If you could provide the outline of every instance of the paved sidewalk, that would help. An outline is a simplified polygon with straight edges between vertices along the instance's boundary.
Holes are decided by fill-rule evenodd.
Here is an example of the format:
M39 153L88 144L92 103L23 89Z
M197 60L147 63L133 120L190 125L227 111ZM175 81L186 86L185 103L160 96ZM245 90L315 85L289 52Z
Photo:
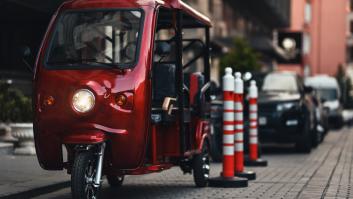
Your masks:
M306 199L319 198L335 198L339 199L348 198L353 198L353 191L351 192L353 180L352 172L353 168L353 129L342 129L344 130L330 132L323 143L318 148L313 150L311 154L297 154L293 148L285 147L271 147L270 152L263 157L269 161L269 166L264 168L246 168L257 172L257 180L250 182L248 188L233 189L211 188L210 187L201 189L195 188L192 176L188 175L183 175L179 168L175 168L161 173L139 176L128 176L124 182L124 186L118 189L110 189L105 181L102 191L102 198L144 198L183 198L187 199L192 198L213 198L286 198L302 198ZM31 189L68 181L69 177L64 171L60 172L49 172L42 170L39 166L35 157L24 157L0 156L1 160L0 169L0 197L6 195L31 190ZM28 195L17 198L56 199L67 199L71 198L70 190L67 183L66 187L52 192L44 192L40 194ZM218 176L221 168L221 164L212 164L212 176Z
M339 199L348 198L353 198L353 190L351 193L353 178L352 174L353 132L350 128L329 133L324 142L318 148L313 150L311 154L298 154L291 148L276 147L270 149L271 153L263 157L269 161L269 166L264 168L246 168L257 172L257 180L250 182L248 188L235 189L209 188L198 189L194 187L192 176L188 175L182 175L180 169L176 168L160 173L141 176L128 176L122 188L116 189L112 189L105 183L102 192L102 197L107 199L114 198L128 199L137 198L145 199L148 198L183 198L187 199L206 198L212 199L231 198L301 198L305 199L326 198L335 198ZM38 197L35 199L67 199L71 198L69 187L61 190ZM221 168L221 164L212 164L212 175L217 177Z
M69 180L69 176L63 171L55 172L49 172L41 169L37 161L36 156L20 156L0 155L0 197L7 196L13 194L17 194L21 192L31 191L31 190L49 186L55 184L64 182Z

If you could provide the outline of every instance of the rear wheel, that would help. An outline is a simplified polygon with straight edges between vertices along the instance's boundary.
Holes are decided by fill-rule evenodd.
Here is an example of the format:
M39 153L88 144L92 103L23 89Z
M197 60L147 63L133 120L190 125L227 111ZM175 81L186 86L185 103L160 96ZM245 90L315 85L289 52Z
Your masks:
M125 176L117 176L111 175L107 175L107 179L108 183L111 187L121 187L123 185L124 177Z
M193 171L194 181L197 187L206 187L208 184L209 177L210 171L210 163L209 150L207 145L206 142L203 146L202 151L200 154L194 156L192 164L193 168Z
M94 179L95 179L96 171L96 167L97 163L96 158L92 152L82 152L78 154L75 160L72 171L71 179L71 183L72 197L76 199L97 199L98 197L99 190L100 186L95 186Z

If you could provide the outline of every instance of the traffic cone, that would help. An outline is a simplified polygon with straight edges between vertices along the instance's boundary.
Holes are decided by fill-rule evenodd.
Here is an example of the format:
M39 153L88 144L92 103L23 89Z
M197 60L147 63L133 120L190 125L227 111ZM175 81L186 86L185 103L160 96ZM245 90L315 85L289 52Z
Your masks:
M234 138L234 144L235 144L234 148L235 152L234 151L235 171L235 176L247 178L249 180L255 180L256 178L256 173L252 171L244 171L244 121L243 114L244 108L243 110L244 104L243 98L244 92L244 83L242 79L241 78L241 73L237 72L236 74L235 72L234 91L234 110L235 114L234 133L235 137Z
M225 75L223 78L223 106L224 110L223 111L223 163L222 172L220 177L209 179L209 186L214 187L229 187L233 188L240 187L248 187L248 179L234 177L234 116L234 112L233 114L234 104L233 100L234 96L234 78L232 75L232 69L227 67L225 71Z
M248 166L267 166L268 162L265 160L259 159L258 148L259 143L258 142L258 107L257 103L258 93L258 89L256 85L256 83L253 79L250 84L249 91L249 121L250 125L249 136L249 156L245 161L245 165Z

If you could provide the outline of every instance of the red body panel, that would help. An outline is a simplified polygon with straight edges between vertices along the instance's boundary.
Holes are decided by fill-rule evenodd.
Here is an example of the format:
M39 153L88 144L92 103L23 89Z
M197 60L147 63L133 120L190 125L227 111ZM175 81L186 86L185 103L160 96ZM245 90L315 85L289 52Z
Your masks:
M134 69L122 71L113 69L93 70L48 70L43 67L44 55L48 46L48 37L45 39L38 58L34 82L35 122L35 133L36 147L41 165L46 169L62 169L62 160L61 150L62 144L70 143L77 141L77 137L72 135L77 133L81 134L85 132L100 131L109 135L114 153L112 162L117 167L127 169L131 169L138 168L142 163L143 156L145 151L149 128L149 116L151 93L151 83L149 77L151 63L155 16L154 8L150 6L142 6L145 12L144 28L139 59L137 64ZM89 89L95 94L96 102L94 109L87 114L83 115L76 113L71 106L74 92L83 88ZM74 3L65 4L62 8L67 9L98 8L104 8L138 6L129 1L107 1L107 3L101 3L105 1L74 1ZM132 93L134 102L131 110L126 110L116 105L115 100L116 94L126 92ZM54 106L43 106L43 100L48 96L52 96L55 100ZM49 27L48 36L50 35L53 27ZM83 143L88 139L82 139ZM97 140L92 140L93 144Z
M169 168L171 164L158 162L158 158L170 156L181 156L179 146L179 128L177 123L166 126L157 126L153 141L155 145L153 149L155 156L155 166L145 167L145 157L151 130L150 112L151 108L151 71L154 37L156 22L156 1L152 0L141 1L133 0L120 1L116 0L76 0L65 3L54 17L50 25L37 58L34 81L34 101L35 115L34 126L37 155L41 166L48 170L59 170L64 168L62 149L62 144L93 144L108 141L111 149L108 161L112 163L112 168L107 169L115 173L124 170L124 174L135 174L152 172ZM44 57L49 45L49 41L58 13L70 9L101 9L104 8L140 8L144 10L143 30L138 61L134 69L122 70L115 69L85 70L49 70L44 67ZM95 96L96 101L93 110L86 114L79 114L72 108L72 99L75 92L80 89L89 89ZM197 132L194 137L196 151L205 138L204 134L208 126L208 122L196 122ZM116 103L115 99L118 94L125 94L129 100L127 106L119 107ZM47 98L54 98L54 104L49 106L44 103ZM191 9L186 10L192 14ZM206 19L200 18L201 22Z

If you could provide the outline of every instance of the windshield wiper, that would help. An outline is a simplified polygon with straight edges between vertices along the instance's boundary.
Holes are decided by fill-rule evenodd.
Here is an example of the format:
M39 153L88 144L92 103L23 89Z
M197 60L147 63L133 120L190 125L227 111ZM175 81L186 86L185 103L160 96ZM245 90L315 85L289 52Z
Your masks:
M97 61L97 59L84 59L76 60L72 60L68 59L70 60L61 61L47 62L47 64L54 65L66 65L83 64L88 64L92 63L95 64L99 64L110 67L111 68L117 68L117 64L112 63L108 63L102 62Z

